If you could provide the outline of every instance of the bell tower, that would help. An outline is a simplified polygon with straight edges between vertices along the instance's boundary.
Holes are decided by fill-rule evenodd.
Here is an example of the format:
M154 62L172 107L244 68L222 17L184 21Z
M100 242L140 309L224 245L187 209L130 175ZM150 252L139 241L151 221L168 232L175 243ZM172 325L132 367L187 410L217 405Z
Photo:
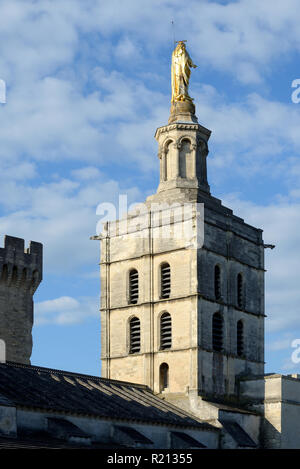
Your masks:
M211 133L208 129L194 122L181 122L179 121L157 129L155 136L159 146L158 154L160 161L160 183L158 189L158 193L177 188L188 189L193 192L201 190L209 194L210 190L207 180L207 171L206 158L208 154L208 145L207 143Z
M202 398L231 399L237 396L238 377L264 373L264 248L261 230L249 225L222 204L220 200L211 195L207 177L208 140L212 132L198 123L192 98L188 94L190 67L194 66L183 44L179 43L172 56L172 97L170 118L168 124L157 129L155 136L158 143L158 156L160 164L160 182L156 194L147 198L142 211L129 214L126 220L106 223L102 235L93 238L100 240L101 254L101 349L102 373L104 377L142 383L180 405L186 406ZM173 207L189 208L189 216L176 218ZM189 238L174 235L176 228L189 226Z

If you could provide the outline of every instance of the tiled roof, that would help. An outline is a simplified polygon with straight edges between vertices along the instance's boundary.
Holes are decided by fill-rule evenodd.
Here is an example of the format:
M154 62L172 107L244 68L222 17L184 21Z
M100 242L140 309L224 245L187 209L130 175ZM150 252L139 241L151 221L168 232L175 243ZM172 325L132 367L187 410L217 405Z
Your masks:
M7 399L15 406L46 410L56 412L71 413L118 420L137 421L156 424L173 425L184 427L196 427L216 431L215 427L199 420L182 410L154 395L147 386L58 370L13 363L0 363L0 396Z
M92 442L90 445L86 445L79 443L64 441L60 439L51 437L46 433L39 433L41 434L27 435L21 435L16 438L10 437L0 437L0 450L3 449L88 449L114 449L119 448L124 449L124 446L118 444L114 442L113 444L95 443Z

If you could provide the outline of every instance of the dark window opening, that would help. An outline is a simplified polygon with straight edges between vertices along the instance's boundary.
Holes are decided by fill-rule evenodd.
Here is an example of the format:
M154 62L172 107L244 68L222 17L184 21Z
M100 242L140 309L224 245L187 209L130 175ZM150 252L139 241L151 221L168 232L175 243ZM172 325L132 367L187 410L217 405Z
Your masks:
M11 283L14 284L16 284L18 279L18 270L16 266L13 266L12 275Z
M160 324L160 343L161 347L159 347L163 350L172 348L171 347L172 343L172 330L171 317L169 313L165 313L161 315Z
M169 367L167 363L162 363L160 366L160 392L161 392L169 387Z
M6 282L8 279L8 268L7 264L4 264L2 270L1 278L1 282Z
M166 263L161 266L161 297L164 298L168 298L170 297L171 287L171 278L170 265Z
M136 317L135 317L130 320L130 353L136 353L140 352L140 320Z
M219 265L215 266L215 276L214 281L215 279L215 297L218 301L221 297L221 273Z
M237 354L238 356L242 356L244 352L244 347L243 328L243 324L242 320L239 320L237 323Z
M238 274L237 279L237 301L238 307L242 308L243 306L243 279L242 274Z
M129 300L130 304L136 304L138 301L138 291L139 287L138 282L138 271L134 269L130 271L129 276Z
M221 314L216 312L213 316L212 329L212 340L213 350L215 351L219 351L219 352L223 350L223 319Z

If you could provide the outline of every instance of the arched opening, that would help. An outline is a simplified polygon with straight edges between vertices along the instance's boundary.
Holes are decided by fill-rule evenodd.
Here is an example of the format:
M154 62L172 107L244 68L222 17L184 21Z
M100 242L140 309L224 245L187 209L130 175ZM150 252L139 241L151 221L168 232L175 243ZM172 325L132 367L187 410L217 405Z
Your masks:
M220 265L216 265L214 271L214 284L215 298L218 300L222 299L221 298L221 270L219 266Z
M243 277L241 273L239 273L237 277L237 303L239 308L242 308L243 306Z
M140 352L140 321L137 317L133 317L130 321L129 327L130 331L130 342L129 353L132 354Z
M167 363L162 363L160 366L159 374L160 376L160 392L162 392L169 387L169 367Z
M179 176L183 178L186 178L186 147L188 146L188 142L186 141L182 141L180 146L179 155Z
M163 313L160 319L160 349L163 350L170 349L172 345L172 329L171 316L170 314L166 312L167 313Z
M218 351L219 352L223 350L223 318L221 314L217 312L213 315L212 326L212 346L214 351Z
M168 298L170 297L171 287L171 278L170 265L167 263L165 263L161 265L161 298Z
M132 304L136 304L138 301L139 292L138 277L138 272L136 269L132 269L129 273L129 303Z
M191 155L191 144L189 140L188 139L184 139L181 141L181 145L179 155L179 175L183 178L193 177L192 176Z
M238 356L242 356L244 352L244 340L243 321L241 320L240 319L237 323L237 354Z

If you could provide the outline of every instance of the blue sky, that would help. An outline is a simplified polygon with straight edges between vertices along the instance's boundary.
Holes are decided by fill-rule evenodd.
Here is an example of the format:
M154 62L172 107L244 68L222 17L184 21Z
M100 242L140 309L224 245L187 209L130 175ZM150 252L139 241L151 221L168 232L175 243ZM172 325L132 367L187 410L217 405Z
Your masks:
M189 92L194 99L199 122L212 131L208 161L208 172L212 193L249 223L264 229L264 242L276 244L276 250L266 250L266 370L284 373L300 372L300 366L291 362L291 341L300 337L299 285L300 197L300 105L292 102L292 81L300 77L300 35L297 0L208 1L126 0L51 0L0 0L1 36L0 76L7 84L7 103L0 105L1 142L0 149L0 233L42 242L44 246L44 279L35 295L35 314L33 364L95 374L100 371L99 271L99 244L88 237L95 234L97 221L96 208L100 202L116 202L119 193L128 194L129 202L142 201L157 189L159 172L156 143L153 136L157 127L167 123L170 104L170 62L173 45L172 19L175 24L175 39L187 39L189 53L198 67L192 74Z

